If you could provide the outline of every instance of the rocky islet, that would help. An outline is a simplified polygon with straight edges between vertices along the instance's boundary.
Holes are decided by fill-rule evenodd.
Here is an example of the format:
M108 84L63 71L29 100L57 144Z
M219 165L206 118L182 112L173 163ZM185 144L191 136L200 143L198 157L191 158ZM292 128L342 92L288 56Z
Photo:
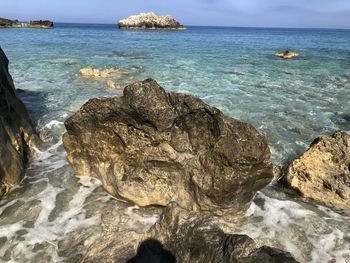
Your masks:
M141 13L138 15L131 16L118 22L118 27L122 29L140 29L157 30L161 29L162 30L182 30L187 29L172 17L168 15L164 16L158 16L154 13L152 12L148 12L150 13Z
M46 20L36 20L28 22L21 22L17 20L13 20L2 18L0 18L0 28L33 28L50 29L54 28L54 24L52 21Z

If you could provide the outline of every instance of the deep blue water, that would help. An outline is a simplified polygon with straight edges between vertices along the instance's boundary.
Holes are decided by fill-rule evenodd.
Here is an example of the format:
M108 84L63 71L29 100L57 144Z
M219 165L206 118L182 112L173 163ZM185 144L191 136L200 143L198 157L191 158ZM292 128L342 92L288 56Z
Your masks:
M29 169L24 182L0 203L0 262L77 262L69 257L80 249L73 246L80 239L87 240L91 236L98 236L106 224L104 220L109 217L120 228L141 230L148 227L156 220L157 212L147 209L139 209L109 197L95 180L75 178L60 142L64 129L63 121L89 99L98 96L113 96L122 94L122 89L110 90L106 84L107 79L90 79L79 75L79 69L89 66L103 69L115 66L125 68L129 73L113 77L113 81L122 86L135 80L154 78L167 90L194 94L233 117L251 123L268 138L274 163L282 163L295 157L307 148L314 138L323 134L329 134L339 129L350 130L350 30L190 27L185 31L158 31L120 30L114 25L57 24L54 30L22 29L0 29L0 44L10 60L10 68L16 87L25 91L20 94L30 110L37 129L48 142L51 147L40 153ZM290 251L301 262L346 262L346 257L350 257L349 217L334 212L327 208L287 196L269 187L264 193L259 194L249 210L245 222L233 227L234 231L248 234L262 243ZM298 50L302 57L292 60L280 60L273 54L280 49ZM132 66L138 66L139 70L133 71Z

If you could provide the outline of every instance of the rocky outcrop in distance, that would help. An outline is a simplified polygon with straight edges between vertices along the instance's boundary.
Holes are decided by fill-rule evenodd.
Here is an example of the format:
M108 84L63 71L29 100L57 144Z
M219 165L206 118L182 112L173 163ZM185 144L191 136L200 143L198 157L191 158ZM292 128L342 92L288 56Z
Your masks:
M0 197L7 193L10 189L21 181L24 175L24 171L30 155L30 148L39 142L38 138L32 126L30 118L25 106L18 97L16 92L12 78L9 73L8 66L9 62L3 50L0 47Z
M54 23L50 21L46 20L39 20L27 22L20 22L17 20L10 20L8 19L0 18L0 28L37 28L50 29L54 28Z
M112 263L117 262L140 263L156 262L161 263L189 262L194 263L230 263L243 262L247 263L251 262L268 263L292 263L297 262L290 254L281 250L274 248L265 246L259 247L248 235L232 234L226 234L216 225L212 218L188 212L174 203L170 203L164 210L158 221L149 231L144 234L138 234L132 231L114 232L105 235L94 242L82 261L82 263L92 263L97 262Z
M315 200L328 206L350 210L350 137L345 131L339 131L330 136L322 136L314 140L309 149L298 158L291 163L288 167L284 178L286 183L304 197Z
M64 122L67 130L62 139L70 161L77 175L97 177L109 193L133 202L140 206L158 205L165 206L173 200L189 210L205 212L216 215L240 215L248 208L257 191L267 185L273 177L269 149L266 138L257 131L252 125L227 117L219 110L206 104L194 96L177 93L168 93L153 80L149 79L141 82L136 82L125 87L123 97L91 99L76 113Z
M300 54L298 52L294 51L282 50L284 51L277 51L275 54L275 56L285 59L290 59L295 58L300 56Z
M154 29L176 30L180 30L187 29L183 26L177 21L172 17L168 15L164 16L158 16L154 13L152 12L148 12L150 13L141 13L138 15L131 16L126 19L120 20L118 23L118 27L124 29L149 29L156 30Z

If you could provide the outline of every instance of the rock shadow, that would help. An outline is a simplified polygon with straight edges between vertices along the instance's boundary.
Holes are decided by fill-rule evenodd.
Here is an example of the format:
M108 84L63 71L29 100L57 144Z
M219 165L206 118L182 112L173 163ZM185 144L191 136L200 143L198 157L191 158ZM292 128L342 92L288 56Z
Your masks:
M162 244L158 240L152 239L147 239L140 244L136 255L131 259L126 262L129 263L176 263L177 261L174 255L169 251L164 248Z

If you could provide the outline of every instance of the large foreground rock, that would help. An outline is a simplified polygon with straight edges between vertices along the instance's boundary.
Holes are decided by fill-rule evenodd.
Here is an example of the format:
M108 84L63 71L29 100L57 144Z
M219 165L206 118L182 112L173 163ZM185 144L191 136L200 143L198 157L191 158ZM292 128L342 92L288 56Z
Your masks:
M305 197L315 200L330 206L345 209L350 209L350 136L345 132L340 131L330 136L323 136L316 139L311 145L309 149L296 160L292 162L287 171L286 177L287 183Z
M104 262L105 263L122 263L126 262L131 263L146 263L150 262L165 263L179 262L184 263L224 263L249 262L270 263L274 262L279 263L296 262L290 254L274 248L264 246L259 248L254 241L246 235L226 234L217 226L213 220L205 216L201 216L189 213L172 202L164 211L155 225L147 233L143 235L132 232L118 232L108 234L97 240L90 248L88 253L82 261L84 263Z
M167 93L152 79L126 86L123 97L91 99L75 114L65 122L67 132L63 137L64 146L67 151L69 161L78 175L92 176L101 180L106 190L113 195L122 197L141 206L156 205L166 206L170 201L175 201L185 208L200 211L205 211L218 215L242 213L248 208L257 191L269 183L273 177L269 149L266 139L251 125L225 116L217 109L209 106L194 96L176 93Z
M119 29L120 28L133 29L166 29L171 30L186 29L185 27L180 24L180 23L170 16L158 16L154 13L152 12L148 12L150 13L141 13L138 15L131 16L126 19L120 20L118 24Z
M20 22L17 20L12 20L8 19L0 18L0 28L41 28L50 29L54 27L54 23L50 21L46 20L39 20L27 22Z
M38 139L32 127L28 113L24 105L17 96L14 86L12 78L9 73L8 68L8 59L0 47L0 197L11 188L22 180L24 173L24 169L27 163L30 152L30 147L37 143Z

